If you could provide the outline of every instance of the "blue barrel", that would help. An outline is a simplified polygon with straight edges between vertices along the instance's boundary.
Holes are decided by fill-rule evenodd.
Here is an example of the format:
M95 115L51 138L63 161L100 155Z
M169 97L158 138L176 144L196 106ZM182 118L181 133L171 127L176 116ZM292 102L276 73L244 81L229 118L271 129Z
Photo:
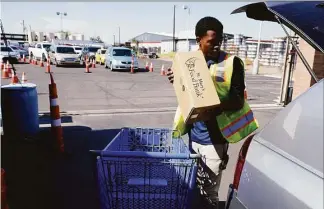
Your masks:
M32 136L36 135L39 131L38 101L36 85L31 83L26 83L22 84L14 84L6 85L1 87L1 106L3 125L3 131L5 136L21 136L25 137Z

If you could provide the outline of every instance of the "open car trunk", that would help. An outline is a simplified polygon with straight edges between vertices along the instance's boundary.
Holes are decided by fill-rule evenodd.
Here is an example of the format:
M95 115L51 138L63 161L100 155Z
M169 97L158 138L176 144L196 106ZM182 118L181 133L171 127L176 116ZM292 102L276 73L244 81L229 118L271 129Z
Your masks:
M245 12L247 17L255 20L276 22L280 24L289 39L289 41L294 47L298 55L305 66L311 75L315 82L319 82L315 74L302 54L294 41L290 37L287 31L283 25L289 28L302 38L316 50L324 53L324 2L318 1L299 2L295 2L262 2L249 4L239 8L233 11L232 14Z

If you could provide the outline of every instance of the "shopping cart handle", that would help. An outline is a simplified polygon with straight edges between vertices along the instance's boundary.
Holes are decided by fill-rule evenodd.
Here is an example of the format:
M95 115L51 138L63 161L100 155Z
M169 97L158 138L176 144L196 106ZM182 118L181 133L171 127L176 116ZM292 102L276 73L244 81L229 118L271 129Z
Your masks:
M124 157L143 158L153 158L172 159L194 159L201 158L201 154L178 153L174 153L156 152L151 152L131 151L108 151L94 150L90 150L90 152L98 156L107 157Z

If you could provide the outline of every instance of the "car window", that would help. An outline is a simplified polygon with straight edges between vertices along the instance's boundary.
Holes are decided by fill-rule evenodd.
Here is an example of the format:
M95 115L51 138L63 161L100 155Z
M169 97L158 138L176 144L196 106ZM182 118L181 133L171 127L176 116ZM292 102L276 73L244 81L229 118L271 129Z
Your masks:
M101 54L105 54L106 52L106 50L101 50Z
M41 48L41 46L42 45L38 44L37 43L36 48Z
M98 48L90 47L88 48L89 52L93 52L93 53L97 52Z
M116 56L133 56L131 54L131 50L125 49L114 49L113 52L113 54L111 55Z
M52 46L49 44L43 44L43 48L48 49Z
M14 50L18 50L18 48L14 46L9 46Z
M7 47L1 47L1 51L6 52L12 52L13 50L11 48Z
M82 50L82 48L80 47L76 47L73 49L78 50Z
M57 53L68 54L75 54L75 52L73 48L71 47L57 47Z

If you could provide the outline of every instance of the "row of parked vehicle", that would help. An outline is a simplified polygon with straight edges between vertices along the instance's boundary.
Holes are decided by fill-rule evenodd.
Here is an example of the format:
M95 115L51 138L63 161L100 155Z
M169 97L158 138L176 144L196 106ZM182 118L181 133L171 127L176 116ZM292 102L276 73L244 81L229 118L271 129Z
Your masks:
M121 70L125 69L126 70L130 69L133 61L134 69L138 69L138 62L137 58L135 54L131 49L124 47L116 47L112 46L107 48L100 46L88 46L84 47L80 46L74 46L66 44L62 45L60 44L56 45L46 42L42 42L36 44L34 48L29 48L29 57L45 61L49 58L50 63L57 66L70 65L76 65L85 66L85 61L92 62L94 59L97 64L103 65L111 70L117 69Z
M23 58L23 56L27 57L28 56L28 52L24 47L17 45L12 45L6 46L2 41L1 43L0 58L3 63L5 63L8 61L11 63L17 63L19 59L19 58Z

